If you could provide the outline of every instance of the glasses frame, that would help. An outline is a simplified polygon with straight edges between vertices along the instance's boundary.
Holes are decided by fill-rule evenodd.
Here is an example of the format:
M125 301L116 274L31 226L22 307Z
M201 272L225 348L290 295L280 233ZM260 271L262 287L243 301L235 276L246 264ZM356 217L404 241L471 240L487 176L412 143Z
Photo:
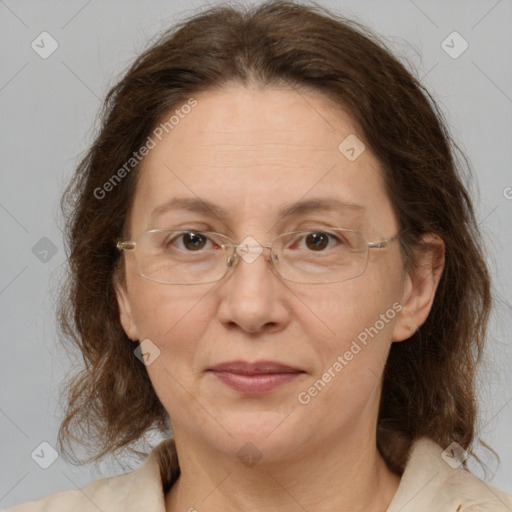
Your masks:
M365 273L368 265L368 261L369 249L381 249L390 246L405 230L400 231L389 237L379 241L368 242L365 237L361 232L355 230L339 227L341 228L329 228L314 230L301 230L284 233L278 236L269 244L236 244L227 236L217 232L188 229L157 229L149 230L140 234L135 240L117 241L116 248L121 252L133 250L138 272L144 279L166 285L184 285L207 284L217 282L224 278L231 268L235 266L238 260L238 255L236 248L243 247L257 247L268 248L270 251L270 258L274 269L281 278L285 280L302 284L329 284L342 282L358 278ZM221 248L228 247L235 248L234 252L226 259L226 270L220 278L209 281L186 283L170 283L151 278L143 274L135 253L138 240L146 234L156 232L195 232L206 235L215 235L224 239L229 243L221 244ZM308 283L300 281L295 281L282 276L277 267L275 261L277 256L273 251L273 247L278 239L288 235L304 233L314 233L317 232L341 231L354 233L358 235L365 241L367 248L367 254L365 266L361 273L355 276L337 281Z

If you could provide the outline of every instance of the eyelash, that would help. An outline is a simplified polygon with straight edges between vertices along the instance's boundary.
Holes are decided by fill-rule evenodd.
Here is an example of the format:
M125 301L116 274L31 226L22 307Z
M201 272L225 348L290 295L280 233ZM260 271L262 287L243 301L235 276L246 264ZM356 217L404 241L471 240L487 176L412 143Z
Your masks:
M165 244L169 244L174 242L177 240L183 240L183 236L192 233L204 237L212 243L212 239L207 235L208 231L195 230L191 229L182 229L182 233L178 235L173 235L168 239L164 241ZM314 229L310 229L312 230L302 229L296 231L303 231L308 234L315 233L321 233L327 235L330 241L334 241L339 243L343 243L342 238L330 232L326 229ZM301 242L305 239L306 235L305 235L298 239L294 239L294 245L297 241Z

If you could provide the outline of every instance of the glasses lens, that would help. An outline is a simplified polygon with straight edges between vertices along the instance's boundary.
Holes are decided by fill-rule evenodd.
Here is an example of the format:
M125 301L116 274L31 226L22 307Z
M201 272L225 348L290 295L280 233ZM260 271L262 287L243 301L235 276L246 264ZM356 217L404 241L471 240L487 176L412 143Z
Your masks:
M141 275L146 278L158 282L168 284L196 284L213 282L221 279L228 269L226 262L228 255L228 248L222 246L231 242L226 237L198 231L170 230L152 230L141 235L137 241L136 259Z
M137 241L135 258L141 275L150 280L166 284L198 284L216 282L228 272L228 259L232 253L232 242L226 237L220 234L189 230L153 230L142 234ZM355 278L363 274L366 269L368 258L368 245L362 234L349 230L335 228L326 230L302 231L289 233L279 236L272 245L273 257L277 272L285 279L299 283L308 283L315 284L339 282Z
M339 229L305 231L289 233L281 236L276 239L274 246L276 269L284 279L301 283L330 283L348 280L362 275L366 269L368 257L368 245L362 234L354 231Z

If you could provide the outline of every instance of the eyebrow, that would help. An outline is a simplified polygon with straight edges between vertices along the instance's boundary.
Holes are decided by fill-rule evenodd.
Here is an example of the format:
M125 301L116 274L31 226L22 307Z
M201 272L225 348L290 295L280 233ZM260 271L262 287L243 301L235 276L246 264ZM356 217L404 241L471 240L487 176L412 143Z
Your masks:
M332 212L341 212L348 211L362 214L366 209L364 206L352 203L345 202L333 197L325 197L321 198L313 198L297 202L286 204L278 210L278 216L279 220L298 215L321 211ZM215 216L224 221L228 219L230 215L224 208L208 200L196 198L178 198L171 199L171 200L156 207L152 212L150 216L150 223L163 214L171 211L180 210L184 210L202 214L209 216Z

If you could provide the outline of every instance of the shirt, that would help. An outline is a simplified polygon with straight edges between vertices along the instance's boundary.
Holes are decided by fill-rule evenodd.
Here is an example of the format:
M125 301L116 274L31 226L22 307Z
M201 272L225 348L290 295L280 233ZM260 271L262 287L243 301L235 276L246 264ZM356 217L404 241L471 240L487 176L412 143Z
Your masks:
M512 512L512 497L478 478L456 463L456 459L450 459L439 445L425 436L414 441L409 452L408 459L397 491L386 512ZM18 505L6 512L68 512L72 511L89 512L165 512L165 492L177 479L180 472L174 439L165 439L154 448L140 467L130 472L117 476L95 480L82 489L56 492L45 497Z

